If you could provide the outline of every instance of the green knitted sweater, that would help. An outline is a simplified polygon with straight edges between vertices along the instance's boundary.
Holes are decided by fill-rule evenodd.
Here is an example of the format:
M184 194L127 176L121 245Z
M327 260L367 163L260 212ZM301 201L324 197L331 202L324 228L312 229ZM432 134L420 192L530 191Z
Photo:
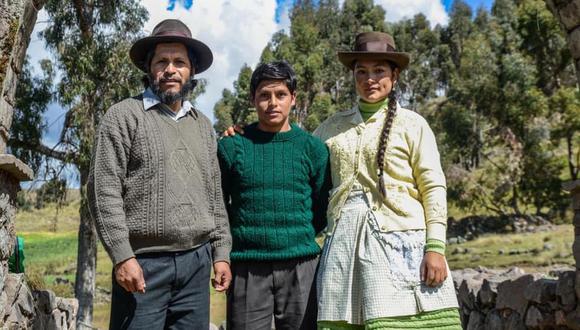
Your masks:
M233 241L231 260L282 260L319 254L320 249L314 238L326 225L326 213L329 189L331 185L328 150L322 142L293 124L288 132L269 133L259 130L256 123L246 127L244 135L237 134L233 137L223 138L218 145L218 154L222 175L222 182Z

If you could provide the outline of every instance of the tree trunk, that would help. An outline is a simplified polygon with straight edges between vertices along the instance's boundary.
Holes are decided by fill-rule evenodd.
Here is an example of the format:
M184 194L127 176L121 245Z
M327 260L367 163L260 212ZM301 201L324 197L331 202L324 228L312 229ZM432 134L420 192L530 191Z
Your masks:
M578 170L580 166L580 164L575 165L573 161L574 155L573 135L570 135L566 137L567 150L568 158L568 165L571 177L571 180L574 181L578 179Z
M580 84L580 0L545 0L547 6L558 20L563 29L566 33L568 38L568 43L576 68L576 72L578 84Z
M92 329L93 307L96 277L97 236L93 221L89 212L86 190L86 185L88 177L89 166L79 166L81 189L80 223L79 227L78 240L77 268L75 286L75 296L79 302L79 308L77 316L77 329Z
M38 11L44 6L47 0L0 0L0 41L0 89L1 93L0 102L0 154L5 153L9 133L12 122L15 93L19 75L21 71L25 56L36 20Z

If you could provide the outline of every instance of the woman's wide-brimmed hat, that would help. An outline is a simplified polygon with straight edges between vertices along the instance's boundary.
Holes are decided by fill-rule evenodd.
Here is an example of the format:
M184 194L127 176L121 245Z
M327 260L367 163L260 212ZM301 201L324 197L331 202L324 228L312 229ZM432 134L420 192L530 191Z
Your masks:
M156 25L150 36L137 40L130 49L129 55L134 64L141 70L146 72L147 68L145 63L148 52L160 43L181 43L193 52L196 61L195 74L201 73L209 68L213 61L213 54L207 45L200 41L192 38L191 32L187 26L179 20L173 19L167 19Z
M386 33L380 32L365 32L357 35L355 41L352 51L338 51L338 57L340 62L350 69L353 70L356 60L387 60L396 64L400 70L404 70L408 66L410 59L410 54L405 52L398 52L394 40L392 36Z

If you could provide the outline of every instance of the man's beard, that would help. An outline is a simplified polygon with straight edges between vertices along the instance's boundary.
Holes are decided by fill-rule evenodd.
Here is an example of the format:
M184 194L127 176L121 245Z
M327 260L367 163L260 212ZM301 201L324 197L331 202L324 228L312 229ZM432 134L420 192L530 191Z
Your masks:
M174 104L176 102L184 100L196 86L197 81L193 79L188 79L185 84L183 84L180 90L175 93L168 90L163 92L160 87L160 83L167 80L172 80L162 78L157 82L151 75L147 75L147 79L149 80L149 85L154 94L158 97L163 104L170 105Z

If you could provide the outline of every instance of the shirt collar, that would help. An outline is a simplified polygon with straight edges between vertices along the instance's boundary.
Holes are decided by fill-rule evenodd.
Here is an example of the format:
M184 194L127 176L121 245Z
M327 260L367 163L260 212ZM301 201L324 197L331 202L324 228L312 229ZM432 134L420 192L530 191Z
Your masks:
M161 102L158 96L148 87L143 93L143 103L145 111L149 110ZM173 113L173 117L177 117L178 119L188 114L193 108L193 106L189 100L183 100L181 108L177 114Z

